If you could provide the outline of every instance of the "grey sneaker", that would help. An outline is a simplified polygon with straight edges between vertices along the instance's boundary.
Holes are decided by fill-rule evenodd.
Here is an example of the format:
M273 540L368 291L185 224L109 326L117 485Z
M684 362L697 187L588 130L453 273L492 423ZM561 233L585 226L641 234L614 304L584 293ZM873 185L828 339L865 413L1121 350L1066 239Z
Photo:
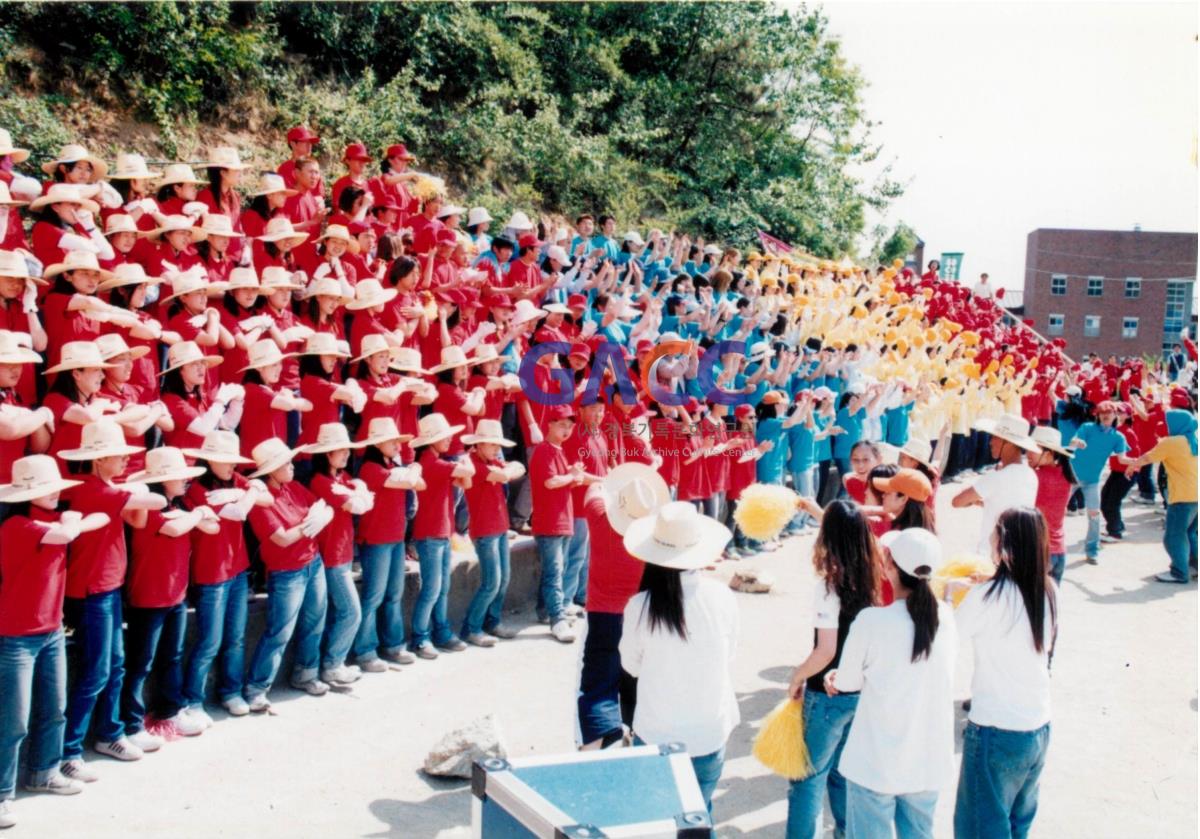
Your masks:
M23 787L28 791L38 793L47 793L61 795L74 795L83 791L83 783L79 780L75 780L64 775L60 772L56 772L44 782L39 784L27 784Z
M254 695L247 700L248 709L252 713L262 713L270 710L271 704L265 693Z
M466 636L465 641L469 644L474 646L487 648L496 646L496 639L488 635L481 633L473 633Z
M1165 572L1156 575L1155 580L1162 583L1185 584L1190 580L1178 579L1170 572Z
M415 653L416 657L427 660L433 660L438 658L438 653L432 644L426 643L416 648Z
M249 714L251 709L249 705L243 697L239 696L234 696L222 703L224 708L230 716L237 717L245 716ZM189 710L189 713L195 714L197 710L207 715L200 706L195 706Z
M93 748L97 753L111 757L118 760L128 762L140 760L144 755L144 751L136 745L128 738L124 736L115 741L109 742L96 742Z
M320 678L323 681L331 685L342 686L351 684L359 680L362 676L362 672L360 668L343 664L335 668L329 668L322 670Z
M484 630L487 634L500 639L512 639L518 637L519 631L503 624L500 624L492 628Z
M77 758L64 761L60 767L60 773L68 778L85 783L92 783L99 780L99 776L88 767L82 758Z
M358 667L362 672L371 673L379 673L388 671L387 663L380 658L374 658L367 661L358 661Z
M460 638L452 638L448 643L440 645L435 645L441 650L447 652L457 652L465 650L467 646Z
M416 659L412 653L404 649L400 649L394 652L385 651L381 657L396 664L407 665L414 663Z
M330 688L329 684L316 678L313 678L302 682L298 681L293 678L289 682L290 686L294 689L302 691L312 696L322 696L329 692Z

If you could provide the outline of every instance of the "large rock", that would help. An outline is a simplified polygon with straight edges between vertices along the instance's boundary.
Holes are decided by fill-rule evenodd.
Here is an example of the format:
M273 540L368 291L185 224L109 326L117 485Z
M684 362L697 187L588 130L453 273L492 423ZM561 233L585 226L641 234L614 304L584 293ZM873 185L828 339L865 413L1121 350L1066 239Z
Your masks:
M468 725L448 733L435 745L425 759L424 770L429 775L471 779L473 762L479 759L493 757L506 758L507 751L499 725L494 716L489 714L474 721Z
M737 570L730 581L730 586L733 590L745 593L766 593L770 591L773 584L773 578L768 574L751 568Z

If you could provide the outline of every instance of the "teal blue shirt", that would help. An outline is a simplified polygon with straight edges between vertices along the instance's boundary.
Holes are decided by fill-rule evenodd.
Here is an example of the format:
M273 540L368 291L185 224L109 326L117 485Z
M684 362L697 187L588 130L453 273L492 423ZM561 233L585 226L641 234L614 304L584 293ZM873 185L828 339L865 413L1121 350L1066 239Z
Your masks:
M1128 444L1123 435L1116 428L1105 428L1094 422L1088 422L1081 426L1074 435L1074 439L1082 440L1086 448L1076 450L1072 465L1075 473L1081 485L1098 483L1106 461L1111 456L1128 452Z

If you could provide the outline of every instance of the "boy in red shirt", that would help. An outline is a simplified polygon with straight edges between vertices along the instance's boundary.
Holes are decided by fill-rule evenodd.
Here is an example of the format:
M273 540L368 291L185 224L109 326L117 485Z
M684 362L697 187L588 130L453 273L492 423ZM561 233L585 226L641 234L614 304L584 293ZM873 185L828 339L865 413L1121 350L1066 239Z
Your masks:
M548 407L544 417L546 428L545 439L533 449L529 463L529 471L532 500L532 529L541 564L541 579L538 602L538 614L546 616L556 639L564 643L572 643L577 637L565 610L563 599L563 566L573 531L574 520L571 489L584 483L586 473L581 461L570 458L563 448L573 429L576 414L568 404Z
M568 616L575 617L583 615L586 598L590 550L588 523L584 513L585 494L589 485L600 481L609 472L609 450L601 427L605 412L604 402L596 401L579 408L579 419L565 445L569 458L581 462L585 473L583 482L572 489L573 534L569 543L563 575L563 603Z

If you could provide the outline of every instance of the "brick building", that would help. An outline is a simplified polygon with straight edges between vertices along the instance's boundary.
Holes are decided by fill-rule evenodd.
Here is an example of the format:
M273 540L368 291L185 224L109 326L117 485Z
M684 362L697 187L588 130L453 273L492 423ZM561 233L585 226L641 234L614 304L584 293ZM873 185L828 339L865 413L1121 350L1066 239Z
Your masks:
M1033 230L1028 236L1023 304L1025 318L1032 319L1036 330L1049 337L1065 337L1069 354L1075 357L1091 352L1124 356L1157 355L1174 343L1186 325L1195 336L1193 304L1197 265L1197 233L1054 229Z

